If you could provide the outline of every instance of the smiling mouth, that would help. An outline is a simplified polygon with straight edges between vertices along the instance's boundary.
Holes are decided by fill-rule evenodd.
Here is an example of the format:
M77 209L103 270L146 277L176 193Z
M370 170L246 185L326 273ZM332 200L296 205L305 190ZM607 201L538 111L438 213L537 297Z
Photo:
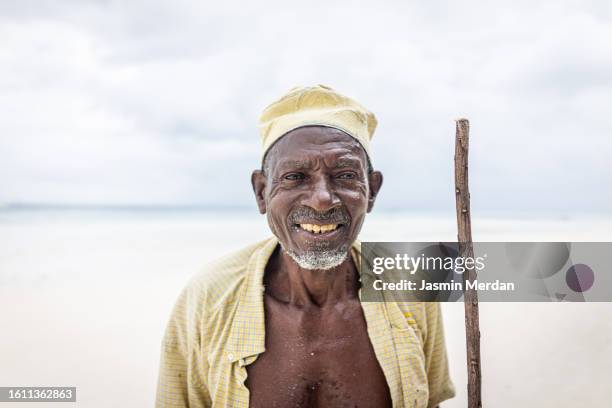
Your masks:
M316 234L323 234L330 233L334 231L343 226L343 224L325 224L321 225L317 224L309 224L306 223L302 224L295 224L298 228L311 233Z

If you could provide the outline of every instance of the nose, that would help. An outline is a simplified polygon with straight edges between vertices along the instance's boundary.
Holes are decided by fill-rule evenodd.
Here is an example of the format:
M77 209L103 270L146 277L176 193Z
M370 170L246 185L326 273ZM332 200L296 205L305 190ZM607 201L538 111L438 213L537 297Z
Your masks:
M341 206L341 202L332 187L330 182L327 177L318 177L312 184L312 188L308 195L304 198L303 204L319 212L324 212Z

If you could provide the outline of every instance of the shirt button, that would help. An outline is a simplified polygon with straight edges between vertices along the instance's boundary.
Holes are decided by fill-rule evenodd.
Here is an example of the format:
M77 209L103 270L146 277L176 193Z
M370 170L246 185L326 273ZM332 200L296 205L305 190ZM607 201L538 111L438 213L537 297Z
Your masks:
M229 355L228 353L228 360L231 360L229 361L233 360L234 356L231 352Z

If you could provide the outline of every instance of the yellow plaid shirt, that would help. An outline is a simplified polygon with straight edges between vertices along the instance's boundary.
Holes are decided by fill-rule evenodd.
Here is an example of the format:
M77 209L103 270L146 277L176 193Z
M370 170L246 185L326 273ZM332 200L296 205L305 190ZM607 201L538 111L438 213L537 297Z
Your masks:
M266 263L278 244L277 238L271 238L225 257L209 265L188 284L181 294L172 312L163 341L156 400L156 407L249 407L249 392L244 383L247 376L246 366L254 362L259 354L265 352L264 295L263 277ZM454 388L449 376L440 305L435 303L362 302L369 337L388 384L394 407L433 407L442 401L454 396ZM353 257L358 262L360 245L357 241L353 246Z

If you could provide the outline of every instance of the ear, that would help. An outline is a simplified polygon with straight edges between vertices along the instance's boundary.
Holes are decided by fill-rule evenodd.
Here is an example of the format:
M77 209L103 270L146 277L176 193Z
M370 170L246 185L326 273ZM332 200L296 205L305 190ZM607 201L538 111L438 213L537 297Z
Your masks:
M265 195L266 183L266 177L261 170L254 170L252 174L251 181L257 204L260 213L265 215L266 211Z
M368 205L367 212L370 213L374 205L375 200L383 182L383 174L379 171L373 171L368 175L369 181L369 190Z

